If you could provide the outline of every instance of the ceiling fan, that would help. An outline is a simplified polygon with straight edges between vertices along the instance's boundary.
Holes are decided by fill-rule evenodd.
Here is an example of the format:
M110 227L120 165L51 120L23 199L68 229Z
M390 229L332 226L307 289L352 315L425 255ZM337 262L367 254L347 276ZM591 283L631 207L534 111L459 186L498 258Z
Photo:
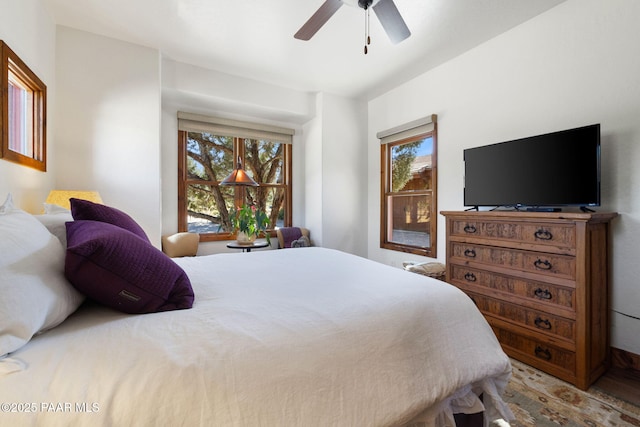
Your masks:
M310 40L315 34L335 13L344 3L352 6L356 5L365 10L365 47L364 52L367 53L367 45L370 44L368 17L369 8L373 9L388 36L393 44L397 44L410 36L411 33L399 12L393 0L326 0L320 7L298 31L293 37L300 40Z

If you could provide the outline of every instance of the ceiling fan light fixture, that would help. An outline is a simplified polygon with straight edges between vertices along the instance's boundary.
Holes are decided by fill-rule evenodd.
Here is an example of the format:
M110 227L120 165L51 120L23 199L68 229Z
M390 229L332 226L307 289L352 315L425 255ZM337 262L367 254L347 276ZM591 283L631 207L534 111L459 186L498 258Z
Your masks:
M315 34L331 17L344 3L353 6L357 5L365 10L365 55L368 50L367 45L370 44L369 27L369 9L373 9L388 36L394 45L409 37L411 33L399 12L393 0L326 0L320 7L298 31L293 37L300 40L310 40Z

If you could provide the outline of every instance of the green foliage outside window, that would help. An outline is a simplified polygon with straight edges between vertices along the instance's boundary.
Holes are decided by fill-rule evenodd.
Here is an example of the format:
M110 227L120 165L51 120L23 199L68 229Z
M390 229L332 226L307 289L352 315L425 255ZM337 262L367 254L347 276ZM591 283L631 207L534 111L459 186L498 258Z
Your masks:
M283 215L286 193L284 186L284 143L252 139L246 139L215 135L203 132L187 132L187 197L188 230L203 233L233 232L237 229L234 218L236 204L251 206L263 213L268 224L276 225ZM254 180L258 183L260 187L233 187L219 186L218 183L231 173L235 167L237 156L241 157L243 167Z
M392 191L397 192L401 190L412 177L411 172L411 167L416 157L418 148L422 144L422 140L414 142L400 145L393 147L392 152Z

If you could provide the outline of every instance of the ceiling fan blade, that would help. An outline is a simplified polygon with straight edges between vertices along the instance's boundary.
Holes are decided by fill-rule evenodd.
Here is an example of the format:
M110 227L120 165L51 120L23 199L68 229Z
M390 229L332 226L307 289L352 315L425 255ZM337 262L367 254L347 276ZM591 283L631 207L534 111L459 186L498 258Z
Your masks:
M410 36L411 33L405 22L399 12L393 0L380 0L377 4L372 7L387 34L393 44L397 44Z
M302 40L309 40L331 17L343 4L341 0L326 0L322 5L297 32L294 36L294 38Z

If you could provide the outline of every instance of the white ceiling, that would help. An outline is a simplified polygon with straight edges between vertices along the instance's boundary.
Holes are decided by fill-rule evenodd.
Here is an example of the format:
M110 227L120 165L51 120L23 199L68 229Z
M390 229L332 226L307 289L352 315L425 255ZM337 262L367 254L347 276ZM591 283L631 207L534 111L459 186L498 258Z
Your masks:
M371 44L367 56L363 52L365 18L363 9L346 4L307 42L294 39L293 35L321 5L323 0L43 0L58 24L158 49L165 58L303 91L322 91L344 96L370 99L514 27L555 6L565 0L394 0L412 33L411 37L397 45L391 45L373 11L371 15Z

